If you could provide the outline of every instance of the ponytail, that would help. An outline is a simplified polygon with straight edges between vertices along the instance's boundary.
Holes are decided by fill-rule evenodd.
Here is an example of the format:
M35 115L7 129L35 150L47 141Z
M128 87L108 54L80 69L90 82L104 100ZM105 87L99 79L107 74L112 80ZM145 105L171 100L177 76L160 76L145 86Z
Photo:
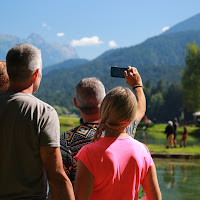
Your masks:
M96 131L94 135L94 137L93 141L96 141L100 139L102 134L105 129L105 124L101 122L100 122L99 126Z

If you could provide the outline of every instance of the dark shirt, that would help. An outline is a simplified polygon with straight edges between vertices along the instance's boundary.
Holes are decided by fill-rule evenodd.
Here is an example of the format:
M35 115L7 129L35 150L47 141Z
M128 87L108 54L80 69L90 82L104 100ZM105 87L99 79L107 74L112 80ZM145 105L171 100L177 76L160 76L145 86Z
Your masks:
M84 123L79 126L66 132L61 136L60 141L60 146L63 162L65 169L66 174L67 174L73 184L74 180L75 182L75 177L77 166L77 160L74 158L75 156L82 147L92 142L94 135L98 126L98 123Z
M174 130L173 126L168 125L165 130L165 133L167 134L167 138L170 134L174 134Z
M178 124L176 121L174 124L173 122L174 134L177 134Z

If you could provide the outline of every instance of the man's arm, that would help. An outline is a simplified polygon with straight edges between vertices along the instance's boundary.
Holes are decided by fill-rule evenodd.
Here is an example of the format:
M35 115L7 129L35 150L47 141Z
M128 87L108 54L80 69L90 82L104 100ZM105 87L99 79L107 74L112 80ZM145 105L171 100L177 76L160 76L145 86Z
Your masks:
M61 155L60 149L59 147L53 148L55 147L41 147L40 149L40 153L43 163L47 176L48 181L49 183L51 194L53 200L60 200L64 199L69 200L73 200L75 199L72 185L63 168L62 158Z
M126 83L133 88L135 96L136 96L137 102L137 111L136 115L138 123L139 123L144 116L145 115L146 107L146 99L143 91L143 87L142 80L140 76L140 75L135 67L128 66L128 70L124 72L125 77L126 79ZM138 87L135 87L136 86Z

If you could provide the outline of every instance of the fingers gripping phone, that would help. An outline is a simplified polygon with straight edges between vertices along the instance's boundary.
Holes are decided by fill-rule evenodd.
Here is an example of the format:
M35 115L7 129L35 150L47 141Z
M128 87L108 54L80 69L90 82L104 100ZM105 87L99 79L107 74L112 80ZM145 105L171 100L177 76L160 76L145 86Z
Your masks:
M113 67L111 67L111 77L124 78L125 78L124 75L124 71L128 69L127 68Z

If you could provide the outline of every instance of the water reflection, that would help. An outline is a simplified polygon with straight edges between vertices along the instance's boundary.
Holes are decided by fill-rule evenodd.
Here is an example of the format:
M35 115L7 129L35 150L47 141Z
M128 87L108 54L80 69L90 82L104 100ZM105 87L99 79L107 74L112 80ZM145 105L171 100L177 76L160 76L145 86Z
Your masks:
M154 159L154 161L156 165L159 183L163 197L164 200L166 199L173 200L199 200L200 198L200 193L199 189L200 185L200 161L198 160L193 161L191 160L177 160L159 159Z
M175 165L173 164L171 164L165 168L165 172L163 176L163 179L166 184L166 188L169 189L170 189L174 190L175 188L176 181L175 178L175 169L174 171Z

